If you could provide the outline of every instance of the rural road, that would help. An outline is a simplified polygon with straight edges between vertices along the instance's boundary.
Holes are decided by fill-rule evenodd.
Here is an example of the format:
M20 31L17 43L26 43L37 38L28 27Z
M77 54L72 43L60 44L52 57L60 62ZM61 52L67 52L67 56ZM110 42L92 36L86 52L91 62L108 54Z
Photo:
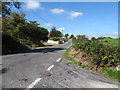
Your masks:
M10 55L4 55L2 58L2 64L3 62L2 70L4 70L0 73L2 76L2 88L118 88L118 83L116 82L114 82L104 77L90 71L86 70L74 65L70 64L68 64L69 60L65 59L63 55L65 51L71 44L71 40L70 40L66 43L61 45L49 47L38 49L36 49L26 53L22 53Z

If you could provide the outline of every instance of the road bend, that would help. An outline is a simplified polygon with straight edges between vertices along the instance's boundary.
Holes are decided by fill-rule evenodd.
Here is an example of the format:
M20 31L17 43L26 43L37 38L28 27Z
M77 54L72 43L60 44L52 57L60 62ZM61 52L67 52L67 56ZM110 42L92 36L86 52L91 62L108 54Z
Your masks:
M0 72L0 73L2 76L2 88L118 88L118 83L112 81L107 78L95 73L79 67L75 65L69 64L67 63L71 61L69 59L65 59L63 55L66 49L72 44L72 40L69 40L69 41L63 44L56 46L35 49L25 53L14 54L10 55L3 55L2 58L2 72Z

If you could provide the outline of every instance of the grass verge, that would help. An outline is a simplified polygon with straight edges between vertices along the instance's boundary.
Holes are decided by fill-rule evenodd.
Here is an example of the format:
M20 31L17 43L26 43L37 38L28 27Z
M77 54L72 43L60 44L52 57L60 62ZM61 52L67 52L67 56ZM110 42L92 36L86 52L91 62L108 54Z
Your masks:
M68 62L68 64L76 64L80 66L82 68L86 68L87 70L88 66L82 65L80 65L80 62L76 62L73 58L69 57L68 52L69 54L69 52L72 48L72 46L68 48L64 53L64 57L70 60L72 62Z
M112 80L120 82L120 71L113 70L108 68L106 68L103 73L103 75L107 76L108 77Z

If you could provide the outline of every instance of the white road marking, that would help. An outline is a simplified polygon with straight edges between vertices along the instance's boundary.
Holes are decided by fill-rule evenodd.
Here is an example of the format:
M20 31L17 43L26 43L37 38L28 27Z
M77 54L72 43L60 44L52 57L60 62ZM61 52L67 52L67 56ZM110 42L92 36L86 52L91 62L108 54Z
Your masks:
M32 83L28 86L28 88L32 88L43 78L39 78L37 79ZM51 65L47 70L48 71L50 71L54 66L55 65ZM55 62L59 62L62 58L60 58Z
M55 65L51 65L47 70L48 71L50 71L54 66Z
M42 79L40 78L37 79L32 83L28 86L28 88L32 88Z
M55 62L59 62L62 58L60 58Z

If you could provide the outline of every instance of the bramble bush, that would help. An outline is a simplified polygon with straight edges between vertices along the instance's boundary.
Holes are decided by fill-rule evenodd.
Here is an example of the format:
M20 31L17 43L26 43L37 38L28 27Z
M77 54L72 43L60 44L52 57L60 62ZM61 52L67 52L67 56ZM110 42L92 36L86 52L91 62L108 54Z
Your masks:
M118 58L118 53L119 47L111 46L107 46L102 44L97 40L88 40L87 38L83 38L81 39L73 39L73 48L78 49L83 52L85 52L89 54L92 58L93 60L93 64L96 65L98 66L96 67L116 67L118 63L119 57Z

